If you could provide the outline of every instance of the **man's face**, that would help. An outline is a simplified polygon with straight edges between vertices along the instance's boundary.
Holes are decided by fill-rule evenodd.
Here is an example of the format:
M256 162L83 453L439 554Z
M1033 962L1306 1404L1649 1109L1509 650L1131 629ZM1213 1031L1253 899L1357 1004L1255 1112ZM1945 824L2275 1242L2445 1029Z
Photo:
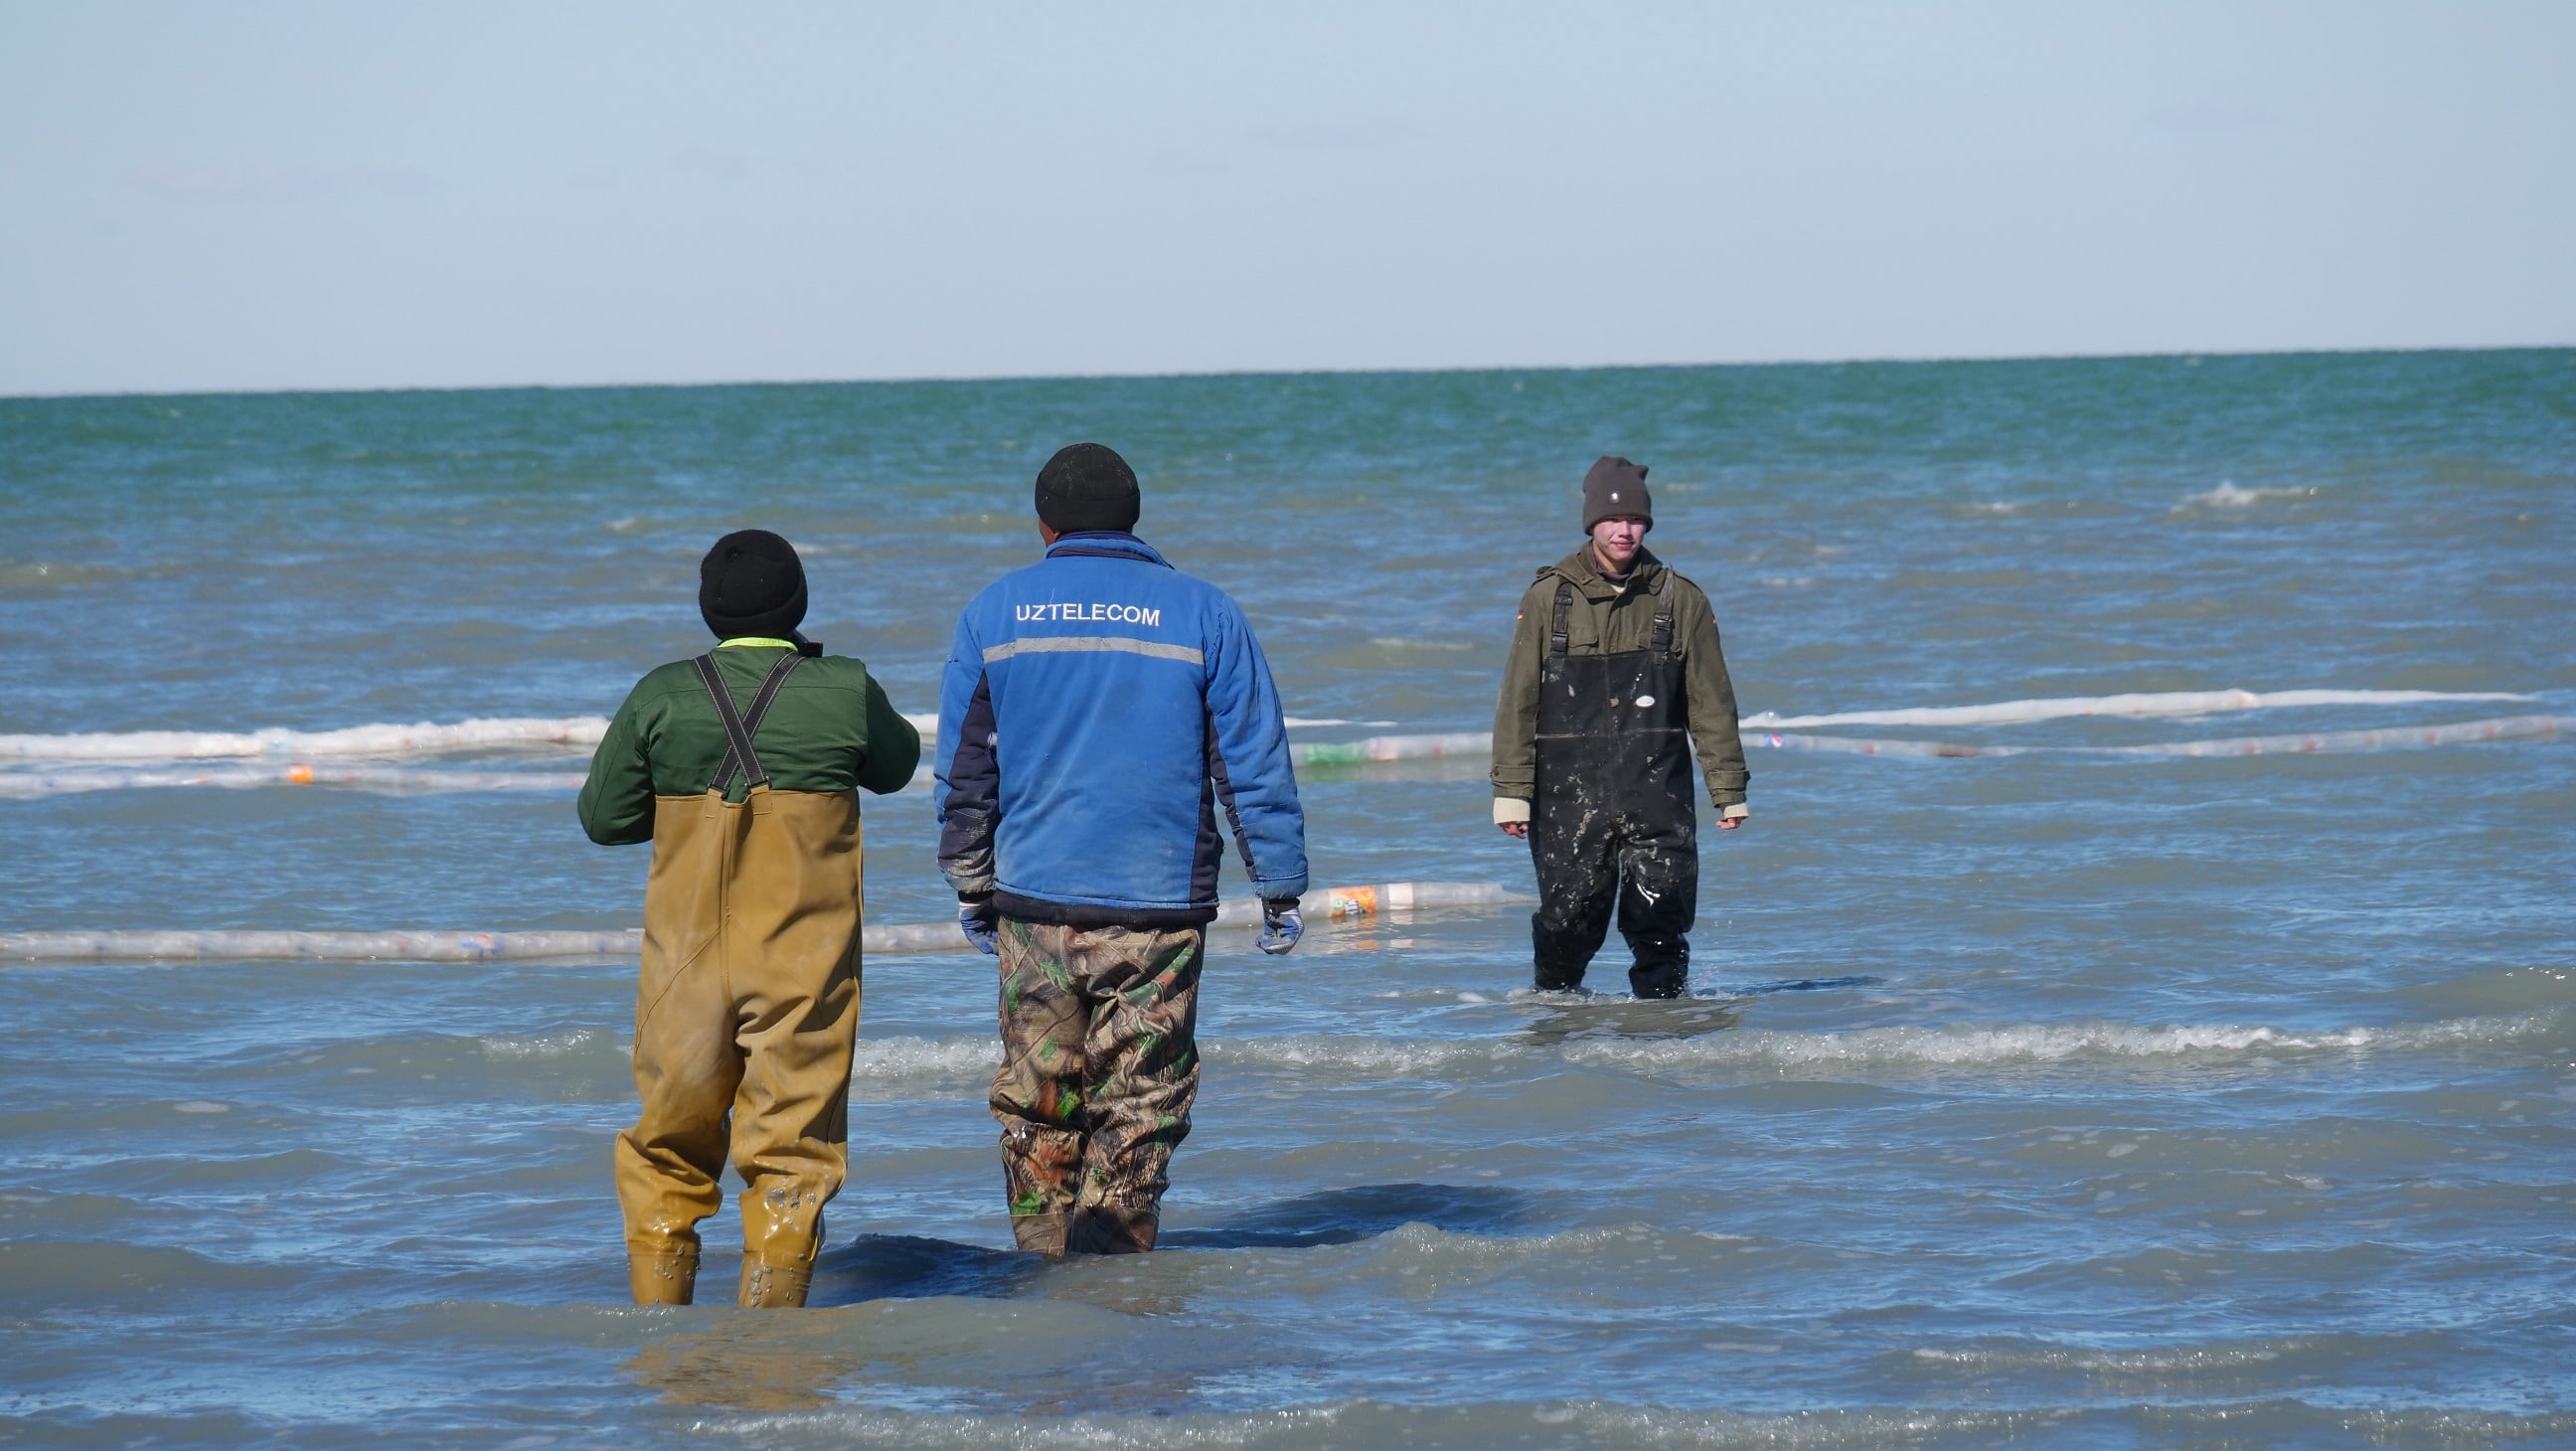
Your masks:
M1648 520L1639 516L1619 516L1601 520L1594 527L1591 535L1596 552L1610 567L1613 573L1625 573L1635 558L1649 527Z

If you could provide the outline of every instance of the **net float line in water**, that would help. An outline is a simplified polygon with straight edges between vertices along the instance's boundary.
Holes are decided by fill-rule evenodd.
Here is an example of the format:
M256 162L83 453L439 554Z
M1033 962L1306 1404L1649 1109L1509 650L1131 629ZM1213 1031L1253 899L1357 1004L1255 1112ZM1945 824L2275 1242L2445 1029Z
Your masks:
M58 771L0 772L0 798L32 798L102 791L183 787L246 789L286 786L323 786L400 793L502 791L574 792L584 783L583 772L477 771L390 767L344 767L295 763L282 766L229 766L165 769L84 768Z
M2172 718L2254 710L2342 705L2394 705L2451 702L2529 701L2535 697L2520 693L2318 689L2265 692L2231 689L2218 691L2132 693L2084 697L2040 698L1954 707L1917 707L1784 717L1767 711L1742 718L1744 727L1788 729L1840 725L1973 725L2024 723L2087 717Z
M576 793L585 782L584 772L489 771L391 767L343 767L296 763L290 765L159 769L88 768L59 771L0 771L0 799L22 799L114 790L195 787L250 789L273 787L321 786L396 794L475 792L519 792ZM927 791L934 778L926 765L893 795Z
M1907 758L1993 758L2019 756L2176 758L2348 753L2557 739L2576 730L2576 717L2519 716L2438 725L2229 738L2119 746L2015 746L1756 732L1746 734L1747 747L1822 753Z
M274 728L248 732L153 731L46 734L0 734L0 762L177 761L258 758L382 758L544 747L590 750L603 738L609 722L604 716L564 718L473 718L453 723L373 724L321 732ZM1285 724L1292 729L1357 725L1390 725L1394 722L1288 717ZM937 715L907 713L904 717L927 740L937 738Z
M0 934L0 961L154 961L177 960L339 961L388 960L437 962L636 957L642 948L642 929L603 931L551 930L488 932L424 931L359 932L242 930L47 932ZM1535 900L1494 883L1414 882L1335 887L1309 891L1303 899L1311 916L1321 920L1353 920L1420 909L1496 906ZM863 949L872 955L971 950L952 919L931 923L863 925ZM1229 928L1258 926L1262 915L1258 899L1240 898L1221 903L1216 925Z
M2110 746L1981 744L1753 731L1744 737L1748 748L1900 758L1994 758L2035 755L2070 757L2200 757L2343 753L2556 739L2576 725L2576 717L2521 716L2437 725ZM324 786L404 794L455 792L574 792L585 780L579 772L477 771L390 767L338 767L297 763L288 765L165 769L91 768L51 771L0 771L0 798L24 799L99 791L180 787L256 788L284 786ZM1490 755L1490 733L1374 737L1358 742L1294 747L1297 763L1316 767ZM925 765L897 795L928 790L934 777Z
M279 728L246 733L152 731L0 736L0 760L61 762L123 760L172 761L231 758L387 757L543 746L590 749L603 737L608 723L603 717L553 718L476 718L453 723L375 724L330 731L301 731Z
M1490 756L1493 738L1490 732L1370 737L1356 742L1303 744L1291 748L1294 761L1301 765L1342 765L1435 758L1449 756Z

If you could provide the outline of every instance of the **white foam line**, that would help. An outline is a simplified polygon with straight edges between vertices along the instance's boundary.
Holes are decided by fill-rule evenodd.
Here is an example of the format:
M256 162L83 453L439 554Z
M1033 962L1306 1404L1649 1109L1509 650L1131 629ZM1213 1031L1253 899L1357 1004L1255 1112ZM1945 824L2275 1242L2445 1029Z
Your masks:
M45 961L261 960L388 960L448 962L584 957L635 957L642 949L642 929L598 931L456 932L452 931L316 932L244 930L48 932L0 934L0 960ZM1417 882L1322 888L1306 893L1307 916L1314 921L1350 920L1422 909L1478 907L1531 901L1528 897L1491 883ZM953 920L928 923L863 925L863 950L880 954L971 950ZM1241 897L1220 904L1217 925L1246 928L1262 921L1260 901Z
M1944 726L2022 723L2080 717L2177 718L2239 711L2333 705L2389 705L2437 702L2520 701L2534 699L2531 695L2505 692L2448 692L2409 690L2302 690L2259 692L2234 689L2217 691L2137 693L2082 697L2041 698L1952 707L1919 707L1783 717L1767 711L1743 718L1746 728L1794 728L1840 725L1913 725Z

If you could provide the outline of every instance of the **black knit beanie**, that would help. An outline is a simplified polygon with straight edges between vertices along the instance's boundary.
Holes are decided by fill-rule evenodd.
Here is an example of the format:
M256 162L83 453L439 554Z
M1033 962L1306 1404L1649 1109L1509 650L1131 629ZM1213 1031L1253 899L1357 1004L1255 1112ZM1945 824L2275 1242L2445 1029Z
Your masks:
M1623 457L1603 456L1589 469L1583 484L1583 531L1588 535L1603 518L1640 516L1652 527L1652 500L1645 483L1648 469Z
M704 622L721 639L755 636L787 638L803 619L809 602L802 563L787 540L771 531L752 529L734 532L719 539L702 560L699 601Z
M1112 449L1097 443L1083 442L1059 449L1042 469L1035 484L1035 506L1039 520L1060 533L1103 530L1131 532L1140 515L1140 496L1136 476L1123 458Z

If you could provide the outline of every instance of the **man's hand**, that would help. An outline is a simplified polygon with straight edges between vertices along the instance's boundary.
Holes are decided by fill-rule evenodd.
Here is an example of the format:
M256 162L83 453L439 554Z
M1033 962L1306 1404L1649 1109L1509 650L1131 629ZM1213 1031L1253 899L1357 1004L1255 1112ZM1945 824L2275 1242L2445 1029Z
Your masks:
M997 955L996 918L989 897L977 900L961 900L958 913L959 926L967 941L984 955Z
M1296 946L1302 935L1302 918L1297 898L1263 900L1264 929L1257 945L1264 954L1274 956L1286 955Z
M1742 826L1747 818L1736 817L1732 818L1721 818L1717 823L1717 829L1730 831L1735 830Z
M1525 820L1498 823L1498 827L1503 833L1516 839L1526 840L1529 829L1529 822Z

